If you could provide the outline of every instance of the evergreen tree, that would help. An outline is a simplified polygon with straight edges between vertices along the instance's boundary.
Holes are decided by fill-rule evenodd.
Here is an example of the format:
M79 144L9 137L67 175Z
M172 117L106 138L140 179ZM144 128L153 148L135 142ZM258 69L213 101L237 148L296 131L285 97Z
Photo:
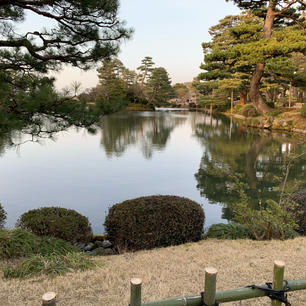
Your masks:
M233 98L233 92L240 93L241 104L245 103L247 89L249 88L249 83L252 67L246 61L240 61L238 57L233 53L232 48L237 45L244 43L246 39L256 39L256 36L260 30L260 26L261 20L249 13L245 13L238 16L227 16L218 22L218 24L210 28L209 32L212 37L211 42L206 42L202 44L204 55L204 63L199 67L206 72L201 72L197 78L201 82L194 82L195 87L206 95L210 95L212 97L203 97L199 100L203 103L212 103L216 105L222 105L227 104L227 100L221 98L224 94ZM245 33L242 37L237 37L233 34L234 30L243 25ZM237 58L232 58L234 54Z
M171 85L171 81L169 77L168 72L163 67L160 67L153 69L152 73L147 83L147 88L149 100L150 104L151 103L157 104L156 105L165 103L175 95L174 90Z
M174 92L175 90L175 95L177 98L183 100L181 99L185 99L187 98L189 94L189 90L187 86L185 84L181 83L177 83L173 86Z
M119 59L116 58L112 60L105 60L102 65L102 67L98 69L99 87L99 93L96 102L99 108L103 110L106 113L110 113L118 110L127 105L127 85L123 78L125 75L126 69L122 63Z
M125 28L117 16L119 7L119 0L83 0L75 1L71 0L57 1L51 1L47 0L35 1L20 0L18 1L6 0L0 2L1 33L0 44L1 69L35 71L45 72L49 69L59 68L62 63L70 64L82 68L88 68L90 64L102 59L106 58L118 52L120 41L130 36L131 31ZM25 33L17 33L13 24L22 22L26 20L28 11L33 13L51 22L54 26L49 29L45 28Z
M248 9L252 10L253 14L264 18L263 33L259 42L248 47L256 48L259 51L253 59L255 62L255 68L250 83L250 97L253 104L260 113L264 114L271 110L265 103L260 91L260 85L265 71L266 61L266 50L271 54L277 55L282 47L286 46L291 52L298 51L305 51L305 39L301 34L297 35L296 39L288 39L288 37L282 38L279 36L274 38L273 29L280 26L286 31L286 26L294 24L298 24L300 26L305 26L305 19L301 12L302 10L306 9L306 1L302 0L292 0L290 1L282 0L227 0L225 1L232 1L238 5L242 9ZM247 51L246 54L250 54L252 50L242 50ZM279 44L278 38L282 40L283 44Z
M137 70L140 70L139 80L141 84L142 85L146 83L146 82L149 78L154 68L152 67L156 64L152 61L152 57L147 56L142 60L141 64L142 65L138 67Z
M31 1L23 0L17 1L8 0L0 2L0 94L0 113L4 115L0 118L2 127L10 122L14 122L23 127L25 122L36 130L41 130L41 118L45 116L53 116L52 121L61 121L60 128L73 124L80 125L91 125L104 113L88 106L84 101L71 99L74 94L68 92L62 93L57 92L54 87L54 79L46 77L47 72L60 69L64 63L83 69L89 68L96 62L110 57L118 52L120 41L131 36L131 30L125 28L123 23L117 18L119 5L119 0L84 0L74 1L70 0L58 1L43 0L39 1ZM20 23L27 20L29 12L45 19L50 24L50 28L44 28L22 33ZM4 118L10 118L9 122ZM18 23L18 28L14 26Z

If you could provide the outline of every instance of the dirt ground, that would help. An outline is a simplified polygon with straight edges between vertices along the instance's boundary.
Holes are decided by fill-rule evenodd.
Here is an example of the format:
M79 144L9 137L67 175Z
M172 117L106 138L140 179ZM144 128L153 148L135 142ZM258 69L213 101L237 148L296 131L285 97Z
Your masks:
M129 302L129 282L131 277L140 277L143 281L143 302L178 296L197 294L204 290L204 267L215 267L218 271L217 290L233 289L252 284L262 284L268 281L272 281L273 260L283 260L286 264L285 279L291 280L306 278L306 238L298 238L293 240L283 241L260 242L245 240L230 241L226 240L206 240L195 243L149 251L144 251L114 256L97 258L97 260L103 262L104 266L93 271L65 275L52 278L48 277L41 277L24 280L0 280L0 306L36 306L41 305L41 297L45 292L52 291L57 292L57 306L109 306L127 306ZM288 294L292 306L306 306L306 290ZM226 305L241 305L246 306L271 305L269 298L230 303Z

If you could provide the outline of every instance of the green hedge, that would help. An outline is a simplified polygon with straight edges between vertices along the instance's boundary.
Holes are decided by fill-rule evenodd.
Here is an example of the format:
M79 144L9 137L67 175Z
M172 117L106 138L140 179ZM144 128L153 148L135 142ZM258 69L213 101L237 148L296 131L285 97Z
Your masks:
M92 230L87 217L83 216L74 210L67 209L59 207L45 207L37 209L31 210L23 214L17 222L17 226L24 228L39 236L49 236L59 238L73 243L76 242L87 242L91 240L92 234Z
M184 197L172 196L164 196L159 195L155 196L142 197L122 202L111 207L105 221L105 228L107 233L108 239L113 242L118 251L149 249L181 244L192 241L197 241L202 238L204 221L205 218L203 208L197 203Z

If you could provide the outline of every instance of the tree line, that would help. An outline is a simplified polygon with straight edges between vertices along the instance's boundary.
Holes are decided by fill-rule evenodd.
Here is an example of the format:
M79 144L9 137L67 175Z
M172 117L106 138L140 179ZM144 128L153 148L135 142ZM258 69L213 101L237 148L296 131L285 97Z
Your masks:
M168 73L164 67L155 67L155 64L150 56L146 56L141 62L141 64L136 71L126 68L122 62L117 58L103 60L101 67L97 68L99 82L96 87L87 90L80 95L80 99L84 99L88 103L94 103L106 113L114 112L124 107L129 103L134 103L154 106L158 106L167 104L168 100L175 96L175 92L171 85L171 80Z

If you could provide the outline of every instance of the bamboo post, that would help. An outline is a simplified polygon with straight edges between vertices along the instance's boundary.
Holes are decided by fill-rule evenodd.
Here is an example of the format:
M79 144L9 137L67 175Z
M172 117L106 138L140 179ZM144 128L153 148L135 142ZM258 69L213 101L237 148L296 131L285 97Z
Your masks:
M210 267L205 269L205 284L204 297L204 301L205 305L210 306L215 305L216 293L216 286L217 270L214 268Z
M274 263L274 270L273 285L273 289L278 290L283 290L284 271L285 267L285 263L282 261L276 260ZM281 306L282 304L282 302L273 300L271 303L272 306Z
M56 294L53 292L49 292L45 293L42 297L42 305L45 306L56 306Z
M130 282L131 284L130 304L130 306L141 306L141 288L142 280L139 278L132 278Z

